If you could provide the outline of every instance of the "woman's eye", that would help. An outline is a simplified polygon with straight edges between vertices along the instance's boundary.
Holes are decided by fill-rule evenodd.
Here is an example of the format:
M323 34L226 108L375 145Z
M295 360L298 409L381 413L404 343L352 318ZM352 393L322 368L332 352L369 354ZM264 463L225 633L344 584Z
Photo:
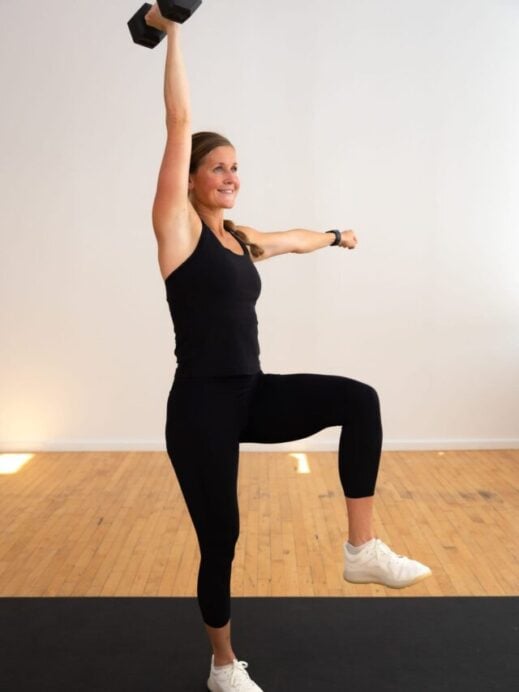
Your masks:
M224 167L220 165L213 169L214 171L214 172L223 170ZM233 166L231 169L232 171L236 173L238 170L238 168Z

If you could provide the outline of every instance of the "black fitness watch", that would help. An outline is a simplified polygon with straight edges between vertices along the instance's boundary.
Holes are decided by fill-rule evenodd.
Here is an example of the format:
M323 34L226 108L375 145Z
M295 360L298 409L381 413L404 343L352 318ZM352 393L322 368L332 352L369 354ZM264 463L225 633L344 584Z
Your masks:
M335 234L335 241L329 246L335 246L339 245L342 239L342 236L340 231L336 229L331 230L325 232L327 233L331 233Z

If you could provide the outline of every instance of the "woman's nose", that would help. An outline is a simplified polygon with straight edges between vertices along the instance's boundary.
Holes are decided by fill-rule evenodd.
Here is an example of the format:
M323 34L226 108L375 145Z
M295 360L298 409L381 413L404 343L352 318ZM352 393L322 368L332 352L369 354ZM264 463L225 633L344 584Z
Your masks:
M225 182L228 183L234 183L238 182L238 176L235 172L229 171L226 176Z

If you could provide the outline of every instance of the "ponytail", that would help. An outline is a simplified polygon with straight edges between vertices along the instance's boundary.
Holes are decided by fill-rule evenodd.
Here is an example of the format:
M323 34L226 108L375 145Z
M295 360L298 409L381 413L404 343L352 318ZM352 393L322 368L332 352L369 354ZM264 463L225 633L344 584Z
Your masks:
M255 258L259 258L264 254L264 250L259 246L253 243L250 243L247 236L244 232L237 229L234 223L230 220L224 220L224 228L243 243L250 248L251 255Z

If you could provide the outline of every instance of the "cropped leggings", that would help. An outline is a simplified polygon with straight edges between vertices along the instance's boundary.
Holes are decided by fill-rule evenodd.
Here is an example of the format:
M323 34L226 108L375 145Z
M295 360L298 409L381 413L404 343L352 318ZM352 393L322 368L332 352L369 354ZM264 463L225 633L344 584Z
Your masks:
M368 385L340 376L309 374L260 374L182 379L175 377L168 399L166 430L167 451L175 471L197 535L201 556L197 588L198 601L204 621L209 626L222 627L230 620L230 595L231 567L239 531L239 513L237 493L239 442L272 443L286 442L308 437L327 427L342 426L339 447L339 476L345 496L353 499L374 495L382 443L382 430L377 392Z

